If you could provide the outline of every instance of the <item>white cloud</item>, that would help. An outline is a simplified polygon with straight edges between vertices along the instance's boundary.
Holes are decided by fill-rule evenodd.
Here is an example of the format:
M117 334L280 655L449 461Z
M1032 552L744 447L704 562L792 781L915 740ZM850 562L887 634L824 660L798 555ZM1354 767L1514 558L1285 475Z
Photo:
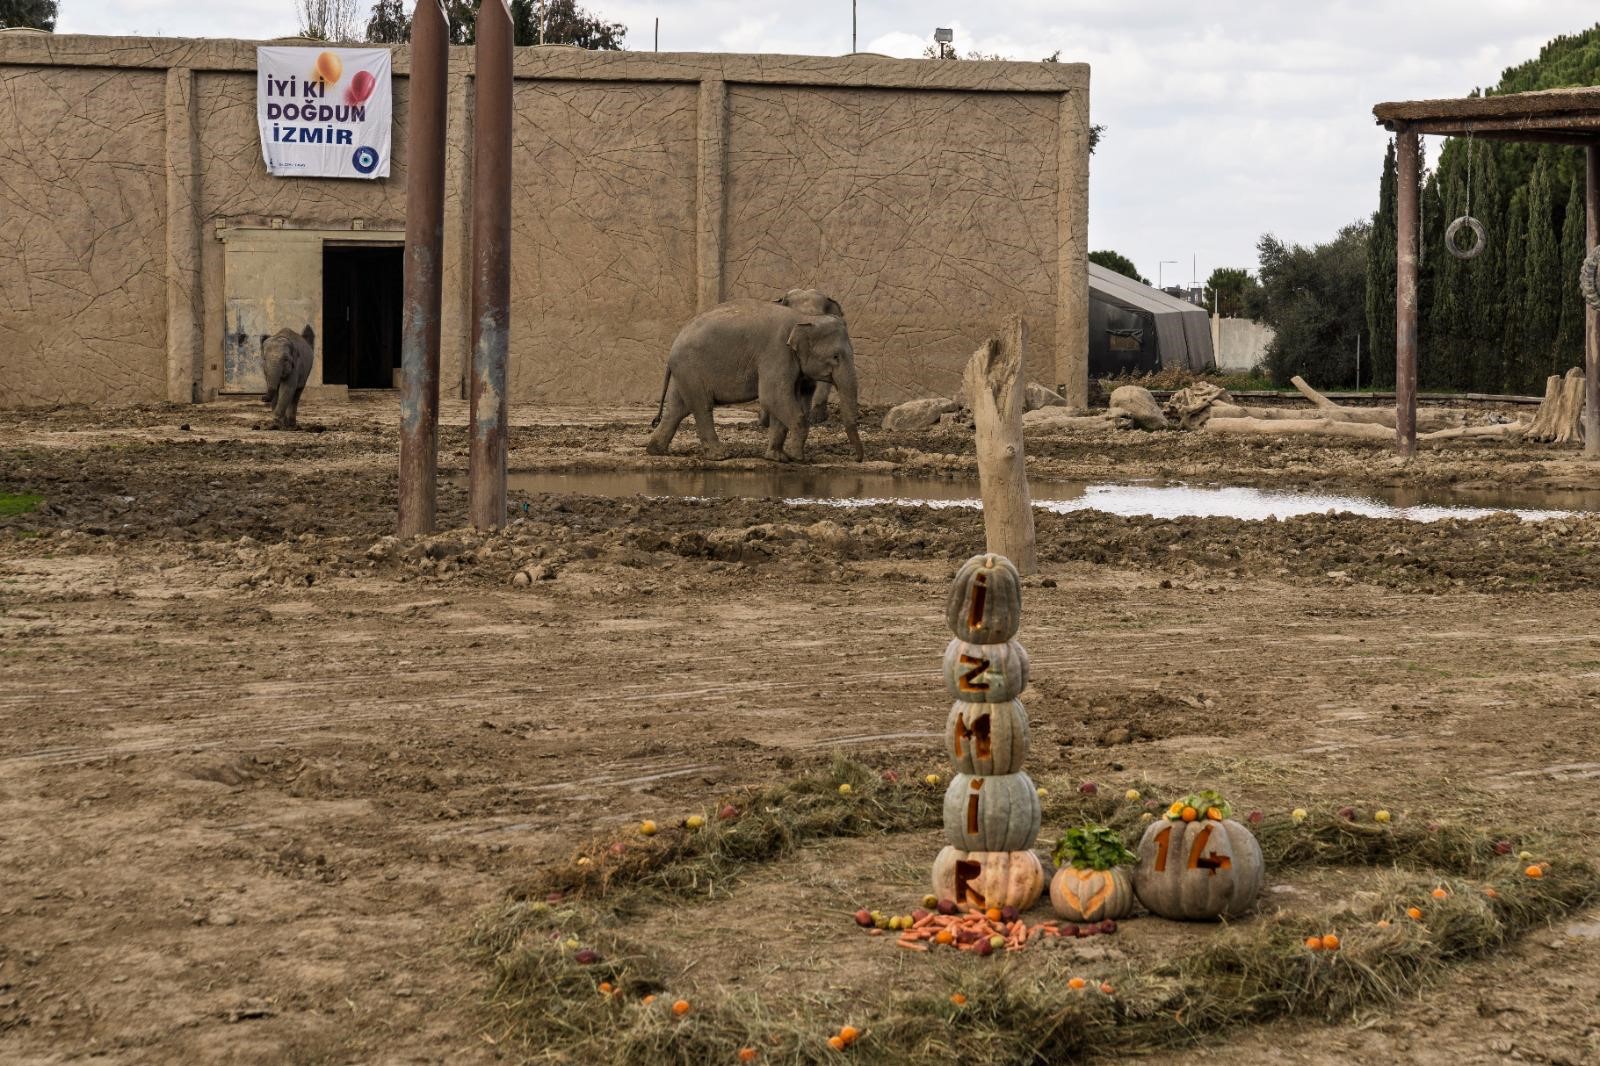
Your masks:
M1154 279L1161 260L1182 260L1176 277L1187 282L1194 255L1202 277L1217 265L1254 265L1254 242L1266 231L1300 243L1326 239L1339 226L1372 212L1385 140L1369 111L1379 101L1457 95L1496 82L1504 68L1531 59L1552 36L1584 30L1598 18L1593 5L1572 0L1330 0L1315 5L1274 0L1214 0L1202 5L1166 0L1017 0L943 7L912 0L858 0L859 49L904 57L919 56L937 25L954 28L957 48L1037 60L1059 49L1062 59L1092 64L1092 114L1108 131L1092 166L1091 244L1123 251ZM585 5L629 26L631 47L649 49L658 16L663 50L842 54L850 50L850 7L840 0L822 5L757 5L741 0L584 0ZM63 0L60 31L270 38L295 32L294 0Z

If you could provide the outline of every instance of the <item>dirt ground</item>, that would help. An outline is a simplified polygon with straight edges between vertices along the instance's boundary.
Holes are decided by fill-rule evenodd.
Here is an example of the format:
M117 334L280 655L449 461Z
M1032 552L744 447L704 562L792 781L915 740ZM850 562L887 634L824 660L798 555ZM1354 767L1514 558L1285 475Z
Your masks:
M590 834L683 814L841 750L886 768L936 759L947 704L938 678L945 580L983 541L977 512L880 506L851 511L770 501L517 498L518 519L493 535L464 530L465 492L441 489L441 534L408 543L393 540L397 411L387 398L304 408L324 432L264 433L259 404L0 414L0 493L40 493L39 509L0 520L0 1054L3 1062L475 1063L509 1058L483 1008L484 974L463 950L473 920L512 884ZM1449 809L1579 837L1600 793L1599 518L1413 523L1321 515L1281 522L1123 518L1090 513L1038 516L1043 575L1028 584L1022 638L1033 658L1034 776L1122 788L1145 777L1220 787L1245 809L1354 803L1418 817ZM1336 1027L1276 1024L1151 1062L1600 1063L1600 920L1593 911L1456 971L1422 997ZM1376 486L1525 490L1600 489L1600 468L1541 446L1458 442L1403 466L1373 445L1119 434L1030 438L1032 473L1071 480L1166 478L1357 491ZM643 456L648 411L514 411L514 468L693 468L690 433L662 460ZM973 477L970 438L948 430L913 437L866 433L869 470ZM465 471L464 409L446 403L440 467ZM818 462L850 465L842 433L822 428L811 438ZM759 438L736 413L725 439L753 458ZM782 880L760 879L749 889L784 907Z

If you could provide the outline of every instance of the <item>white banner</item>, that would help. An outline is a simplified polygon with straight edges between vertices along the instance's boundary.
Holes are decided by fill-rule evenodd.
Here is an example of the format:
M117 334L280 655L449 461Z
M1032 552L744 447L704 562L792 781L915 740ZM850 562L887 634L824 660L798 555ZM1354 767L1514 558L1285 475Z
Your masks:
M262 150L269 173L279 177L388 178L392 118L391 55L388 49L363 49L295 47L258 47L257 111Z

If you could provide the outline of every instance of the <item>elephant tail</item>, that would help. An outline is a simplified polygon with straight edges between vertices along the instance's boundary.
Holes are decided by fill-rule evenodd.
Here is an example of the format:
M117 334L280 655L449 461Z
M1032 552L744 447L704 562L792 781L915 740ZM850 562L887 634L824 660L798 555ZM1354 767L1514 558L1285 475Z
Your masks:
M664 402L670 383L671 373L671 369L669 364L665 374L661 396L658 405L658 410L656 415L650 424L649 428L654 429L659 425L662 419L664 411Z

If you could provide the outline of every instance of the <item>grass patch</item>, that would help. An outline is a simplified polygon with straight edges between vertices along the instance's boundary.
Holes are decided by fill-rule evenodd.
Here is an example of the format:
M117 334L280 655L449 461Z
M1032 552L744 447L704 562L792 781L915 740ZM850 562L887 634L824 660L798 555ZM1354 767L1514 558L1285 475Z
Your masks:
M1255 827L1270 871L1277 875L1313 867L1367 868L1366 878L1348 900L1311 912L1261 914L1239 924L1200 928L1200 945L1145 965L1090 966L1075 956L1041 949L989 961L950 952L919 957L914 980L874 981L868 993L847 998L848 1019L841 1018L838 993L796 986L774 1003L722 981L680 1018L668 1008L683 970L656 945L629 935L628 916L648 906L690 907L732 892L741 874L827 839L918 832L937 826L944 784L928 785L919 772L893 784L859 763L839 759L797 779L735 800L738 815L695 829L665 827L657 836L592 840L566 861L521 885L473 930L473 952L490 971L494 1037L534 1061L684 1066L736 1061L739 1048L756 1047L762 1063L809 1064L841 1061L824 1041L846 1019L866 1031L849 1055L862 1063L1026 1064L1193 1045L1232 1028L1291 1017L1333 1021L1416 993L1453 963L1485 954L1600 897L1600 873L1584 862L1562 858L1542 878L1529 878L1515 856L1495 853L1500 840L1544 856L1573 854L1523 834L1488 829L1474 815L1378 825L1315 810L1302 824L1280 814ZM1146 805L1111 796L1050 793L1044 806L1047 826L1110 823L1132 844L1143 829ZM1310 953L1303 940L1336 929L1344 943L1337 953ZM1113 989L1069 991L1066 979L1093 968ZM579 947L599 953L592 965L576 962ZM1145 796L1177 795L1181 790L1149 787Z
M0 518L11 517L29 513L36 509L43 499L41 495L29 493L8 493L0 492Z

